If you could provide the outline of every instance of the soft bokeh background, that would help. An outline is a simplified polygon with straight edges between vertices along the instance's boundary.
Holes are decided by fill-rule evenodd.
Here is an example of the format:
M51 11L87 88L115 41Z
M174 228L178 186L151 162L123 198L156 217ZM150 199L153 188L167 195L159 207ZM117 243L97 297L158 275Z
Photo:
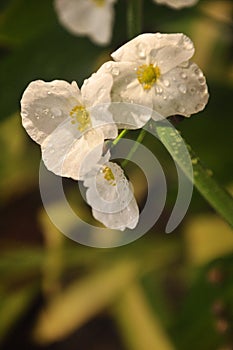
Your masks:
M22 127L19 112L19 103L22 93L29 82L36 79L51 80L55 79L76 80L80 84L105 61L109 59L109 54L126 41L126 1L119 0L115 7L116 15L112 43L108 48L97 47L87 39L73 36L58 24L52 1L18 0L0 0L0 191L1 195L0 246L0 348L6 350L18 348L28 349L142 350L197 349L202 350L233 349L233 235L230 229L195 190L189 210L181 225L170 235L164 234L164 228L175 201L177 190L177 181L174 165L163 147L148 136L145 143L152 150L163 166L169 185L169 191L166 206L159 221L144 237L133 243L123 247L111 249L98 249L82 246L68 239L55 228L44 211L39 193L38 174L40 159L40 149L28 136ZM211 96L208 106L204 111L181 123L177 126L186 140L191 144L201 160L211 168L219 182L224 186L232 188L232 92L233 80L232 1L200 0L196 7L175 11L163 6L156 6L151 0L144 0L143 32L184 32L193 39L196 49L195 59L206 75ZM137 198L142 208L147 194L146 182L141 172L130 164L126 170L134 185ZM65 183L67 195L81 216L91 219L89 210L75 190L75 183L69 179ZM132 132L130 137L136 137L137 132Z

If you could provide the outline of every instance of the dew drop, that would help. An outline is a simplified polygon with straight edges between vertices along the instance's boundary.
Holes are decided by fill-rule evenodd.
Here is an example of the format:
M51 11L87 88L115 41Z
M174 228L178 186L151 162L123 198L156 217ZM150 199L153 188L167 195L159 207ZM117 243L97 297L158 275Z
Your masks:
M47 108L46 108L41 112L44 113L46 115L50 114L49 113L49 109Z
M183 72L181 74L181 78L184 79L188 78L187 77L187 74Z
M144 58L146 57L146 53L145 46L143 43L140 43L137 45L138 55L140 58Z
M156 90L157 94L162 94L163 92L163 90L161 86L156 86Z
M198 80L201 85L203 85L207 82L206 81L205 77L200 77Z
M191 87L190 90L189 90L192 95L194 95L196 92L196 88L195 87Z
M178 109L179 114L180 113L184 113L185 112L185 108L183 106L179 106Z
M163 82L165 87L169 87L170 86L170 82L168 80L164 80Z
M184 84L180 84L178 87L179 91L184 94L187 92L187 89L185 85Z
M52 114L52 118L56 117L60 117L62 115L62 111L58 108L57 107L53 107L51 110Z
M119 68L115 67L113 68L112 69L112 74L116 76L120 75L119 74Z
M165 94L163 97L164 100L167 100L167 96Z
M47 94L50 95L53 93L50 91L48 91Z
M193 49L193 45L191 41L188 37L184 37L183 41L186 49L188 50L192 50Z
M205 106L205 104L204 103L200 103L196 105L195 110L198 111L203 110Z

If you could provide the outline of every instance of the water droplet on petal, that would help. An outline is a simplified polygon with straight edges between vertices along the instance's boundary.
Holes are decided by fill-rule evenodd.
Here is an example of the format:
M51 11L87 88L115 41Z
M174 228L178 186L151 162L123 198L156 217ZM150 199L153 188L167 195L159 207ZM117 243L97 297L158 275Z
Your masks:
M183 72L181 72L181 77L182 79L186 79L187 78L187 74Z
M44 113L46 115L50 114L49 113L49 109L47 108L46 108L41 112Z
M187 50L192 50L193 49L193 45L191 41L188 37L184 37L183 40L184 45Z
M50 91L48 91L47 94L50 95L53 93Z
M198 80L201 85L204 85L206 82L206 80L204 76L202 78L201 76Z
M185 85L184 84L180 84L178 87L179 91L184 94L187 92L187 89Z
M185 108L183 106L179 106L178 109L179 114L180 113L184 113L185 112Z
M170 86L170 82L169 81L165 79L163 82L163 83L165 87L169 87Z
M52 116L52 118L56 117L60 117L62 115L62 111L58 108L57 107L53 107L51 110Z
M115 67L113 68L112 69L112 74L116 76L120 75L119 74L119 68Z
M203 110L205 106L205 104L204 103L200 103L196 105L195 110L198 111Z
M165 94L163 97L164 100L167 100L167 96Z
M145 58L146 56L146 49L144 44L143 43L139 43L137 46L138 54L139 58Z
M189 88L191 89L189 90L192 95L194 95L196 92L196 88L194 86Z
M162 94L163 92L163 90L161 86L157 85L155 91L156 89L157 94Z

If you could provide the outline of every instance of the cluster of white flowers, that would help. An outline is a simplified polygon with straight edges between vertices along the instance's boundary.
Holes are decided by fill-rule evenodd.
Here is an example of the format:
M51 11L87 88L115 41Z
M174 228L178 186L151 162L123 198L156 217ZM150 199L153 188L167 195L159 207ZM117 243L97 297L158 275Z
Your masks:
M57 15L60 22L68 31L75 35L84 36L88 36L92 41L98 45L105 45L110 43L112 34L112 29L114 21L114 4L117 0L55 0L54 4ZM180 9L184 7L188 7L196 4L198 0L153 0L155 3L167 5L175 9Z
M98 71L85 81L81 89L74 83L56 80L51 82L35 81L29 84L22 97L21 104L21 113L23 125L32 139L41 145L42 158L47 168L58 175L84 181L84 185L87 189L86 194L88 204L92 207L93 216L109 228L122 230L135 227L139 219L139 210L133 194L132 186L126 178L120 166L109 161L110 153L103 154L105 140L116 139L119 129L123 128L134 129L140 128L152 117L159 116L164 118L177 114L188 117L204 108L208 100L208 92L205 78L196 64L189 61L194 53L193 44L189 38L183 34L142 34L125 44L112 54L114 61L110 61L103 64ZM123 104L133 106L122 111Z

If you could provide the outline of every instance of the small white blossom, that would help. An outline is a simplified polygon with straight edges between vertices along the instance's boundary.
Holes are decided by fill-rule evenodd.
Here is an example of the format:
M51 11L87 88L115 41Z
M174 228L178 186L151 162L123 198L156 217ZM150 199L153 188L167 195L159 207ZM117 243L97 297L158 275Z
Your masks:
M55 9L57 13L59 20L64 27L72 33L76 35L84 36L88 36L91 40L97 44L102 45L108 44L111 39L114 14L113 3L114 5L115 0L55 0Z
M139 210L133 192L132 186L127 180L121 167L115 163L107 161L107 163L105 158L104 162L95 170L86 175L84 181L84 186L87 187L86 198L88 203L92 208L93 216L107 227L113 229L124 230L127 228L133 229L137 225L139 218Z
M164 4L169 6L175 9L179 9L185 7L187 7L195 5L198 1L199 0L155 0L153 1L159 4Z
M115 138L117 135L117 128L113 122L111 113L108 110L110 99L110 92L112 85L112 80L111 75L103 75L97 78L92 77L86 81L80 91L75 81L70 84L65 81L55 80L51 82L46 82L39 80L30 83L23 94L21 102L21 110L22 122L24 127L33 140L41 145L42 154L42 158L47 168L56 174L78 180L91 170L101 157L104 141L106 139Z
M192 42L188 37L183 34L143 34L126 43L111 55L115 61L107 62L100 68L97 74L102 74L107 72L112 74L114 82L111 93L113 102L126 102L131 104L144 106L156 112L152 114L152 118L159 119L177 114L188 117L192 114L201 111L205 106L208 100L208 91L205 78L202 72L196 64L189 61L194 53L194 47ZM121 110L118 114L116 108L114 111L114 119L116 123L120 123L121 127L124 127L124 121ZM133 128L139 128L147 122L145 115L138 113L138 117L136 124Z

